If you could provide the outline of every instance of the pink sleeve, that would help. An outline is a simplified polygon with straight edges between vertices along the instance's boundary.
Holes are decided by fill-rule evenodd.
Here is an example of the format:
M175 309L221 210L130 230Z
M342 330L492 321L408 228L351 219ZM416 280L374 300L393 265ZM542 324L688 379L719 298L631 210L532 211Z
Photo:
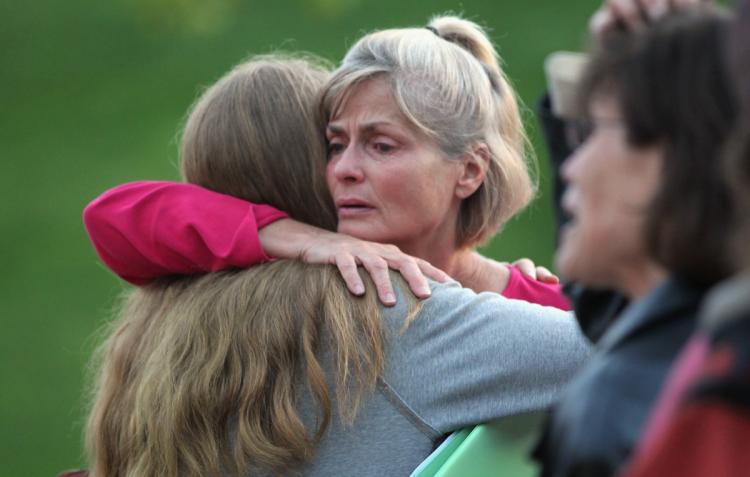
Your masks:
M516 266L509 266L510 277L507 285L502 294L505 298L517 299L542 305L555 307L567 311L572 309L571 305L563 293L562 288L559 284L549 284L541 282L525 275Z
M217 193L192 184L156 181L141 181L121 185L105 192L86 207L83 214L84 223L90 238L100 258L114 273L133 284L140 285L158 277L173 274L188 274L212 271L233 267L245 267L269 260L262 250L258 235L258 229L288 215L269 206L252 204L234 197Z

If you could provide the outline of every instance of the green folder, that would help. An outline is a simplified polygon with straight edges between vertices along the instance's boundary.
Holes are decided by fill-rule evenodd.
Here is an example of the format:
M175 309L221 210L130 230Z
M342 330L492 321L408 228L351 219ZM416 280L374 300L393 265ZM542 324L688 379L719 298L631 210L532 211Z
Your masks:
M498 423L488 423L458 431L452 434L412 473L410 477L467 477L494 476L499 474L508 456L503 450L508 441Z

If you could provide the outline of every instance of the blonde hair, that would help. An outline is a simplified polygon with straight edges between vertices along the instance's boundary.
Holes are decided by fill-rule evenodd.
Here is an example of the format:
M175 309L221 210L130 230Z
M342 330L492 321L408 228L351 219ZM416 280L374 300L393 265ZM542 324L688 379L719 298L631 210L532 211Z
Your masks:
M367 293L361 298L352 297L334 267L279 261L240 271L227 271L192 277L166 278L129 293L94 361L96 377L86 435L92 476L163 476L244 475L259 470L285 475L309 460L332 418L334 407L341 421L351 424L367 395L372 392L384 367L384 335L374 286L366 276ZM239 158L222 157L242 152L236 143L229 147L209 138L209 130L223 137L254 137L254 144L265 140L257 128L287 127L285 114L274 114L273 100L297 96L287 112L299 106L301 116L315 105L315 87L300 94L295 77L304 78L312 67L306 61L262 58L240 65L206 92L191 113L183 140L183 155L196 163L185 165L187 177L196 182L213 184L218 191L225 192L223 180L257 200L289 193L294 186L303 188L298 199L287 200L290 214L310 207L307 193L314 187L309 180L297 183L268 171L257 175L238 170L248 184L237 183L220 169L233 165L241 169L287 161L302 165L317 143L308 144L297 157L266 146L247 152L245 166ZM314 424L304 422L298 405L308 396L318 406ZM407 325L419 309L412 296L405 296L408 312ZM219 126L248 130L241 135L228 136ZM262 96L277 95L263 98L262 117L251 114ZM222 119L245 117L247 122L226 125ZM287 89L280 86L279 77L288 78ZM252 83L255 94L240 89ZM216 169L199 161L216 161ZM194 154L191 144L201 149L202 154ZM391 276L403 288L399 276ZM289 129L290 138L299 132ZM332 398L329 382L335 389Z
M387 29L366 35L350 49L322 92L321 109L323 117L332 118L344 107L355 87L364 81L385 77L389 82L393 96L402 113L418 130L437 143L447 157L456 158L468 153L478 144L485 144L490 152L490 163L484 183L473 195L463 201L457 224L457 247L472 246L485 242L495 234L507 220L524 208L535 195L536 185L529 171L526 152L528 141L525 135L516 95L500 65L497 53L482 28L472 22L451 15L433 18L428 28Z

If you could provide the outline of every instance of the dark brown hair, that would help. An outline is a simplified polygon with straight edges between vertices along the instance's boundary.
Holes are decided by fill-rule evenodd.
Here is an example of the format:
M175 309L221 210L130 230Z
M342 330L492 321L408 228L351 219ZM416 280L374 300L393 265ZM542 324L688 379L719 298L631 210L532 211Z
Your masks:
M722 150L735 119L738 108L727 77L724 52L730 17L718 8L701 7L681 11L659 21L646 31L633 33L615 31L603 39L587 68L581 88L583 105L600 95L615 96L622 112L629 142L634 148L659 144L664 147L663 180L650 208L646 228L646 238L651 256L671 272L694 283L710 285L728 276L733 268L727 252L727 241L733 218L730 191L721 166Z
M750 237L750 221L748 217L750 210L750 0L741 0L738 5L736 19L732 27L729 44L729 56L730 70L735 90L740 101L740 117L734 130L733 136L727 149L727 175L733 187L738 230L733 243L733 249L739 262L737 267L750 266L750 251L747 244Z

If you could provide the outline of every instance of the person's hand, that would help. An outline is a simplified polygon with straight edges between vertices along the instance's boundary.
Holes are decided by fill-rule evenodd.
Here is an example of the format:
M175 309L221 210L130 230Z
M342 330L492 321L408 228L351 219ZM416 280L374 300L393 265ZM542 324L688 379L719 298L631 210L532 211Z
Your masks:
M524 275L544 283L556 284L559 283L559 278L548 269L542 266L538 266L530 259L526 258L522 258L515 261L511 264L519 269ZM502 264L508 265L506 262Z
M258 231L258 236L265 254L275 258L298 259L307 263L332 264L337 266L349 290L356 295L362 295L365 291L364 284L357 270L357 265L363 265L375 284L380 301L385 305L392 306L396 301L388 269L399 270L413 292L418 298L427 298L432 294L427 281L428 277L442 283L450 278L446 273L426 261L403 253L396 246L364 241L342 234L327 231L289 218L285 218L272 223Z
M605 0L601 7L594 13L589 23L589 30L594 38L599 39L609 31L619 27L623 27L631 31L640 29L671 11L703 3L712 3L711 0Z
M298 257L303 261L309 263L335 264L351 292L356 295L363 295L365 288L356 266L361 264L370 275L376 287L380 301L388 307L397 303L388 271L390 269L398 270L409 285L413 293L420 298L428 298L431 293L426 277L442 282L451 279L448 275L425 260L405 254L397 246L360 240L343 234L324 232L311 239Z

